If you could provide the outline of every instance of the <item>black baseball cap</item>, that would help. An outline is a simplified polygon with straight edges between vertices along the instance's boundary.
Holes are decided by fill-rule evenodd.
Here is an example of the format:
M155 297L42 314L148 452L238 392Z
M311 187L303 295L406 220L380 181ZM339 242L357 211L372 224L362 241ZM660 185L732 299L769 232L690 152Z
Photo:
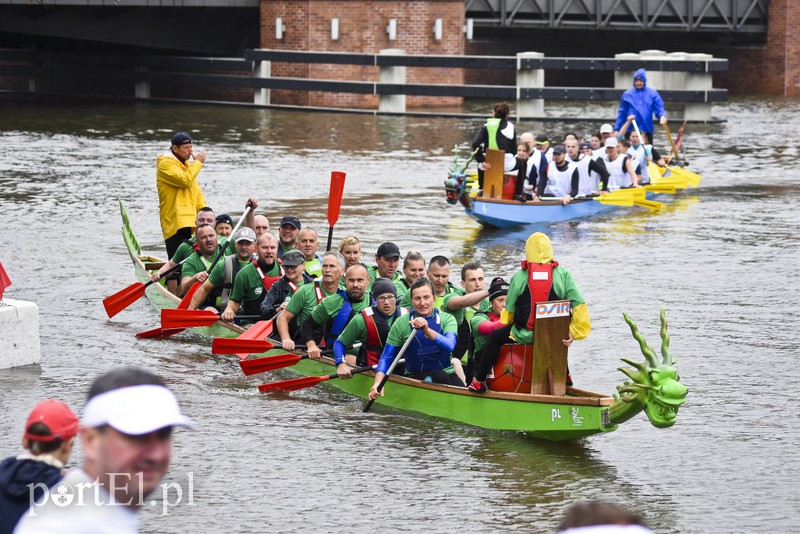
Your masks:
M226 223L232 226L233 226L233 222L231 216L227 214L221 214L216 217L215 224L224 223Z
M185 144L190 144L194 142L187 132L179 132L174 135L172 139L172 145L177 146L181 146Z
M398 258L401 256L399 247L395 244L391 242L385 242L379 246L378 251L377 249L376 257L383 258L387 258L387 259L396 257Z
M566 154L566 150L562 145L558 145L553 148L553 154Z
M286 225L290 225L294 227L298 230L302 229L301 228L301 224L298 218L294 216L284 216L281 221L280 226Z

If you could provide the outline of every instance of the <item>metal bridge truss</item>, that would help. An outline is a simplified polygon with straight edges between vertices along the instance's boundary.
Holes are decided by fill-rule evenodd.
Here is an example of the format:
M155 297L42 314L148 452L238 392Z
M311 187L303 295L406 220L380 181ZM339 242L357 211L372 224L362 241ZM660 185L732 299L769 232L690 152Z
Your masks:
M571 29L648 30L675 31L700 31L722 33L766 33L768 0L465 0L466 18L472 19L475 26L490 27L529 27Z

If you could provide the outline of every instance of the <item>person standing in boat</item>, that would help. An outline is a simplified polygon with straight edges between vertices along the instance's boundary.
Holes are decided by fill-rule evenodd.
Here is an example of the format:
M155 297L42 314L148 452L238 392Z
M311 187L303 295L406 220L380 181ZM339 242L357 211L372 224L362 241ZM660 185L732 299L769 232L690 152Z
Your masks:
M514 125L507 120L510 110L507 102L502 102L495 105L493 114L480 129L472 143L472 150L480 149L476 154L475 159L478 164L479 187L483 189L483 173L485 158L485 150L490 149L502 150L505 152L504 171L510 171L516 168L515 154L516 150L516 134Z
M380 394L377 389L400 349L415 330L414 338L402 356L405 360L405 375L423 381L465 387L464 383L456 374L451 359L451 354L457 343L457 324L453 316L434 307L435 300L431 281L426 278L421 278L413 283L409 291L414 308L407 321L404 317L395 321L390 330L376 370L375 381L369 393L370 399L376 399Z
M270 319L282 311L299 288L305 284L313 282L312 278L305 272L305 257L298 249L286 252L280 266L280 272L284 275L273 279L266 295L260 303L260 312L262 319Z
M562 146L556 146L553 150L553 160L547 167L547 171L537 184L537 191L534 199L550 197L560 198L563 205L568 205L578 193L580 181L580 174L576 165L566 159L566 149Z
M468 389L478 392L487 391L486 378L498 359L501 347L512 339L521 344L533 344L536 303L557 300L570 300L571 314L568 337L561 342L566 346L571 346L574 340L584 339L589 335L591 327L589 314L584 300L570 273L554 261L552 245L547 235L538 232L531 235L526 242L525 255L521 270L514 274L510 282L505 306L501 314L501 321L504 326L495 330L491 333L475 375Z
M206 159L206 153L203 149L195 156L193 152L193 140L186 132L179 132L173 136L170 151L157 156L156 161L157 167L156 174L161 226L169 259L173 256L181 242L191 238L194 230L195 213L208 204L197 182L198 175Z
M299 328L317 305L325 298L337 293L345 266L343 257L336 252L328 251L322 257L322 277L300 287L291 297L284 309L275 319L276 330L283 349L288 351L295 350L295 341L300 339L300 333Z
M214 266L207 278L196 291L187 309L210 309L216 312L226 309L233 285L238 274L244 267L252 262L255 249L256 236L254 231L247 227L239 229L233 239L235 243L235 254L226 256Z
M278 247L276 238L269 231L256 238L256 259L243 267L233 280L233 284L227 304L221 316L222 320L233 321L237 313L242 310L244 315L258 315L261 310L261 305L267 293L282 274L281 266L276 256Z
M351 377L351 366L373 365L377 364L391 328L395 321L400 317L407 314L408 310L397 305L397 290L395 286L389 279L379 278L372 285L372 297L375 303L354 316L334 343L333 347L337 371L340 378L346 379ZM347 349L361 342L361 347L356 355L347 354Z
M647 86L646 70L640 67L634 75L633 86L622 94L617 118L614 129L618 132L631 114L635 119L640 131L647 135L647 139L652 143L654 130L653 115L657 117L661 125L665 125L667 121L663 100L657 90Z
M354 316L372 304L368 291L370 281L367 269L364 265L358 264L348 268L345 274L345 290L338 290L336 294L327 297L314 307L311 313L301 325L301 339L305 342L309 357L313 359L319 359L321 355L319 345L323 339L326 347L332 348L335 340Z

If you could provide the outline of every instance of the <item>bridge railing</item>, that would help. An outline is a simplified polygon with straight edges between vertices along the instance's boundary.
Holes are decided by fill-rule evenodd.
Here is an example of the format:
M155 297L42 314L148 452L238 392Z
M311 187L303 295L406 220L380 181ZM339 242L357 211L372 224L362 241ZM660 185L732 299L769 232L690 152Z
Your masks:
M36 54L29 50L0 51L0 75L27 78L30 93L40 91L40 80L99 81L134 85L134 98L151 99L151 86L179 88L204 87L241 89L252 92L255 105L271 105L270 90L278 90L378 95L380 112L405 113L405 95L417 95L431 97L456 97L516 101L516 116L522 118L545 118L544 104L546 100L618 101L622 92L631 86L633 71L642 67L648 69L649 85L658 89L665 101L682 107L688 120L710 120L711 103L727 100L727 90L712 87L712 73L728 70L728 61L703 54L667 54L656 51L647 51L637 54L621 54L614 58L583 58L547 57L535 52L520 53L515 56L463 56L409 55L393 49L374 54L271 50L247 50L243 58L192 58L182 57ZM493 69L516 72L516 85L421 83L407 83L405 68ZM374 66L379 70L378 81L271 76L272 63L328 64ZM544 79L547 70L594 71L614 71L615 87L579 87L545 86Z

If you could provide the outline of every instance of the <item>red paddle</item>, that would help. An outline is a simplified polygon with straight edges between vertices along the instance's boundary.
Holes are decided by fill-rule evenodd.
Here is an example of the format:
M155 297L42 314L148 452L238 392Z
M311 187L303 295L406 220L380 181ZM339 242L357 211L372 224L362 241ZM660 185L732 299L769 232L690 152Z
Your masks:
M156 328L154 329L138 333L135 336L142 338L165 338L186 330L182 328L163 329L165 328ZM192 298L200 286L200 282L195 282L178 305L176 309L188 309L188 307L191 302Z
M161 312L161 324L164 329L201 327L212 325L221 319L218 313L207 310L188 310L164 308ZM261 318L260 315L239 315L235 318L243 320L256 320Z
M338 374L334 373L329 375L310 377L305 377L289 380L263 384L258 386L259 392L278 391L293 391L310 387L331 379L339 378ZM374 370L377 366L364 366L351 369L351 374L362 373L368 371Z
M287 353L273 356L249 359L240 361L240 366L244 374L248 376L291 366L308 357L307 355L300 355Z
M330 252L332 243L333 228L338 220L340 211L346 174L339 171L333 171L331 175L331 182L329 196L327 219L329 223L329 231L326 250Z
M137 282L114 294L104 299L103 304L109 318L114 316L140 298L145 294L146 288L154 282L152 280L145 283ZM171 273L181 268L182 264L189 259L188 257L182 261L163 273L161 276L162 278Z
M244 339L240 337L236 338L214 338L212 342L212 354L235 354L244 352L253 353L260 353L274 348L274 344L265 339Z

